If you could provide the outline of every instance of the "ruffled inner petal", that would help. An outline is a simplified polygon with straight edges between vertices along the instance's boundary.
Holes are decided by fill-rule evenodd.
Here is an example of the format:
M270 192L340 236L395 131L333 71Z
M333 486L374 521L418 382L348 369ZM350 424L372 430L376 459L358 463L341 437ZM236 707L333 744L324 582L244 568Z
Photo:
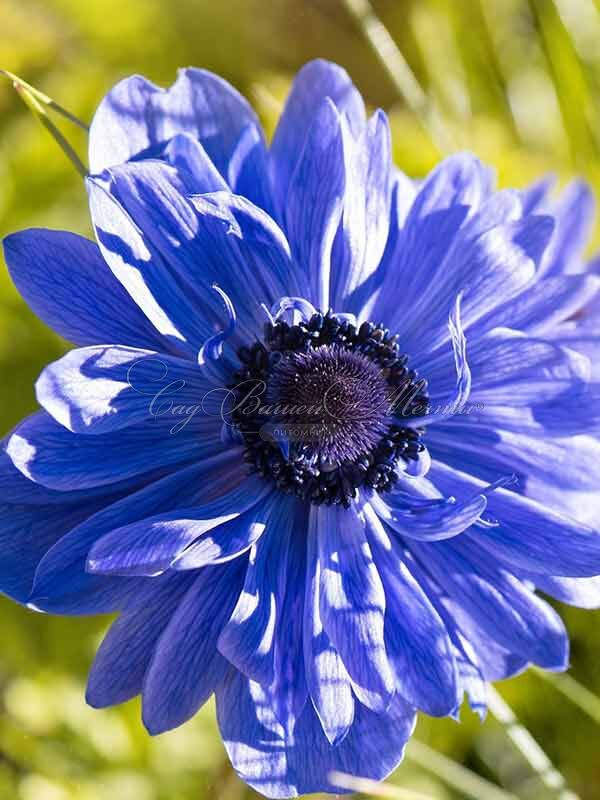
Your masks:
M382 711L388 706L394 691L394 680L386 652L384 628L386 601L384 588L376 566L366 534L364 522L354 509L346 510L331 505L311 508L311 534L317 536L321 575L320 586L320 611L323 627L340 655L353 684L354 691L362 702L375 710Z
M87 558L87 570L93 573L124 575L154 575L165 571L189 546L215 529L235 519L241 514L262 500L269 490L264 482L254 479L247 479L215 500L202 506L178 508L174 511L162 513L115 529L105 534L92 546ZM245 530L248 535L237 539L238 549L226 554L233 556L249 547L249 530L254 530L251 525ZM213 549L218 550L216 560L221 560L225 553L215 544ZM230 543L235 546L236 540L233 536Z
M30 601L38 608L53 613L71 614L102 613L119 609L130 602L132 590L135 595L140 585L140 579L94 575L86 572L85 566L90 548L104 535L114 529L169 510L207 502L235 486L236 467L239 463L239 452L234 450L178 471L137 491L131 491L116 502L112 502L103 509L72 529L56 542L42 559L37 569Z
M369 538L372 543L375 560L386 592L385 635L387 655L394 672L396 689L408 703L432 715L444 716L452 712L459 703L459 686L457 668L450 639L442 620L413 576L401 556L401 550L388 535L374 511L367 504L365 511Z

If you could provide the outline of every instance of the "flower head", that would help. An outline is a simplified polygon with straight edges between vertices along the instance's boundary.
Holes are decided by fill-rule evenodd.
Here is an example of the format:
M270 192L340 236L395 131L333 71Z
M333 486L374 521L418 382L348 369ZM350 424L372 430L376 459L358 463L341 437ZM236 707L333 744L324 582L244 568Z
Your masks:
M568 666L568 641L562 621L535 589L584 606L600 604L600 533L554 508L550 489L596 490L600 482L600 447L590 359L569 334L569 321L598 292L598 278L572 270L583 245L577 208L586 190L578 189L558 208L540 206L541 190L494 192L492 172L469 153L449 157L418 185L392 167L388 123L382 111L367 119L360 96L343 69L317 60L299 72L270 147L248 102L220 78L200 70L186 69L166 92L138 76L119 83L102 102L91 125L89 199L97 244L64 231L30 230L7 237L4 250L15 283L34 311L77 348L43 371L35 388L43 410L23 421L6 440L0 475L4 491L1 589L15 600L52 614L121 613L97 653L88 684L88 702L101 708L142 694L144 723L155 734L187 721L214 692L223 740L237 773L268 797L290 797L314 791L339 791L329 777L335 770L380 780L400 762L418 710L437 716L458 715L463 697L483 716L486 682L513 675L531 663L556 671Z

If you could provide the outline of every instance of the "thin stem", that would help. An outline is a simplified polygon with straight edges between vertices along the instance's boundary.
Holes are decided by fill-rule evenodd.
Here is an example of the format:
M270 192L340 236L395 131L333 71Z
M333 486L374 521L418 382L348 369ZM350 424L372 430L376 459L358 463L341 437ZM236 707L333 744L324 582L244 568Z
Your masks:
M31 93L28 85L23 83L18 78L13 81L13 86L23 101L53 137L80 175L85 178L87 175L87 171L84 165L72 147L60 131L51 120L35 95Z
M571 676L565 673L559 674L545 671L536 668L534 673L554 687L572 702L596 723L600 724L600 699L592 692L582 685Z
M433 143L440 152L447 152L453 149L451 138L430 98L421 86L411 68L390 33L376 14L369 0L342 0L343 4L359 26L362 32L397 91L422 124L431 137Z
M422 742L413 739L407 747L406 757L414 762L466 797L475 800L518 800L517 796L498 787L461 765L434 750Z
M3 75L13 82L14 85L18 84L23 87L26 91L40 103L47 106L84 130L89 132L89 126L69 111L60 105L47 95L26 82L23 79L7 70L0 69L0 75Z
M500 724L515 747L533 770L540 781L559 800L580 800L577 796L568 789L564 778L559 771L555 768L546 754L530 733L520 722L510 707L492 686L488 686L488 707L490 712Z
M384 783L380 783L364 778L358 778L352 775L335 771L329 774L329 779L332 785L338 788L371 795L375 797L388 798L392 800L435 800L430 795L426 795L410 790Z

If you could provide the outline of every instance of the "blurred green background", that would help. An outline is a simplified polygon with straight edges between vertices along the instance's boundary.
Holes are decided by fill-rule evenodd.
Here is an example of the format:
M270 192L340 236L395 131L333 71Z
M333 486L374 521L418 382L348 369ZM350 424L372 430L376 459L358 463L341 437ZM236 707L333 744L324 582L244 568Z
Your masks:
M197 65L221 73L249 96L271 132L293 72L308 59L318 56L336 60L348 69L371 106L383 106L391 116L397 163L412 176L422 176L445 152L469 147L497 167L501 184L521 186L550 170L563 180L578 173L600 187L600 9L591 0L380 0L370 6L363 0L42 0L0 0L0 66L18 74L87 121L104 92L119 78L137 71L164 85L171 83L178 65ZM109 711L91 711L84 703L85 675L108 620L47 618L0 600L0 800L230 800L257 797L230 772L209 706L180 730L152 739L142 729L137 702ZM600 798L600 709L594 695L582 693L581 685L600 695L600 614L563 609L572 635L572 677L555 685L533 672L503 684L499 690L565 779L568 790L538 755L534 769L513 742L523 734L492 717L483 725L467 710L462 724L422 718L404 764L388 781L385 797L408 797L413 790L437 800L472 796L476 800ZM89 235L86 200L80 179L51 139L27 111L7 81L0 85L0 234L31 225L66 228ZM4 432L35 407L32 384L44 364L62 353L67 346L35 319L18 297L2 267L0 277L0 426ZM85 137L75 128L62 128L84 156Z

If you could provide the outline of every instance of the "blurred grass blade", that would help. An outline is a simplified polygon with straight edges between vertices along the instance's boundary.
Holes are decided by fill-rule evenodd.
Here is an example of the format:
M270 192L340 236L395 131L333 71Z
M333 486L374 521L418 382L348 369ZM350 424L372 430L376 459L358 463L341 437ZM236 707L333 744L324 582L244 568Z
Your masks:
M594 159L598 156L599 148L596 127L599 121L595 112L596 100L591 98L585 72L572 39L564 25L553 0L528 0L528 4L538 29L548 68L554 83L565 127L568 133L573 160L575 164L580 164L585 159Z
M283 111L284 103L277 98L264 84L255 81L250 87L251 95L257 105L267 108L274 116L279 117Z
M502 789L491 783L460 764L439 753L423 743L414 739L407 745L406 757L411 760L465 797L471 800L518 800L517 796Z
M555 0L557 10L563 24L568 33L581 60L589 62L592 68L598 57L598 41L600 41L600 9L595 5L594 0Z
M565 673L555 673L549 672L539 669L535 669L536 674L554 687L595 722L600 724L600 698L569 675Z
M421 86L392 36L377 16L369 0L342 0L343 4L357 23L391 81L403 99L420 121L436 148L442 153L454 150L450 135L433 103Z
M490 0L479 0L474 4L473 12L478 22L476 42L484 45L484 50L489 67L492 86L490 90L490 100L494 101L495 108L501 113L508 129L516 142L521 141L521 133L518 119L516 117L510 97L510 84L514 75L515 68L511 61L511 56L507 56L501 32L490 18L491 4ZM496 17L501 14L515 14L515 9L509 4L500 5L496 3L494 7L494 13ZM469 17L469 25L473 22Z
M358 778L349 774L334 771L328 776L332 785L341 789L367 794L379 798L389 798L392 800L435 800L430 795L426 795L410 790L384 783L380 783L375 781L363 778Z
M47 95L26 82L23 79L7 70L0 69L0 74L10 79L13 83L21 86L33 97L41 104L47 106L87 132L89 130L89 126L73 114L59 104Z
M569 790L563 777L553 765L547 755L529 732L519 721L510 707L492 686L488 686L488 707L490 712L503 728L508 737L532 769L539 780L558 800L579 800L578 796Z
M30 86L5 71L1 72L11 78L15 89L23 101L32 112L51 135L79 173L84 179L87 175L87 171L84 165L75 151L60 131L54 124L46 112L43 106L36 96L37 90L32 94Z

